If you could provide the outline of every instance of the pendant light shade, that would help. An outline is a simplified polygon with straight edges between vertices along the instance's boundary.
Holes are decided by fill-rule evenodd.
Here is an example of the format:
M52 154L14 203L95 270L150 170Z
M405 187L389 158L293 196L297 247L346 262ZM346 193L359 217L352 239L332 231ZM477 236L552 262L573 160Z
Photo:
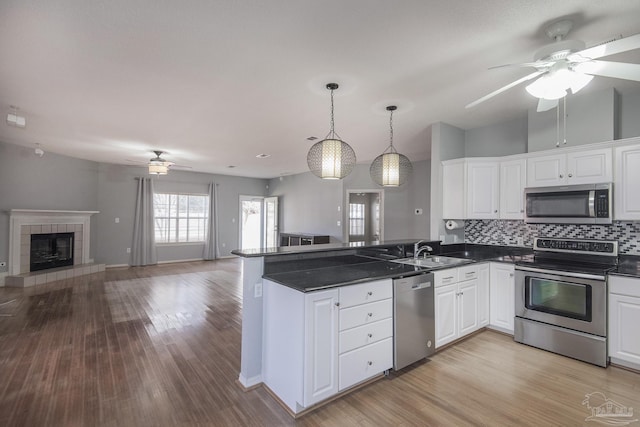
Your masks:
M331 91L331 115L330 132L323 140L314 144L309 151L307 157L308 166L311 172L322 179L341 179L347 176L353 169L356 163L356 156L354 150L335 133L334 128L334 114L333 91L338 88L338 84L334 83L330 83L325 86Z
M396 151L393 145L393 112L398 108L395 106L388 106L386 111L390 111L390 145L385 151L374 160L370 167L370 173L371 177L376 184L386 187L397 187L405 183L412 172L412 165L409 159Z

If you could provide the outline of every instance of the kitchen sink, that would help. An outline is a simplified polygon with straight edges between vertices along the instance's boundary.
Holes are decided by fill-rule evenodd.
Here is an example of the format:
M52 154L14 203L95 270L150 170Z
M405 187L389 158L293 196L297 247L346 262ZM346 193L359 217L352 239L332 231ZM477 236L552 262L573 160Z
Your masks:
M391 260L389 260L393 262L412 265L427 268L440 268L452 266L460 264L469 263L473 262L470 259L458 258L443 256L430 256L423 258L406 258Z

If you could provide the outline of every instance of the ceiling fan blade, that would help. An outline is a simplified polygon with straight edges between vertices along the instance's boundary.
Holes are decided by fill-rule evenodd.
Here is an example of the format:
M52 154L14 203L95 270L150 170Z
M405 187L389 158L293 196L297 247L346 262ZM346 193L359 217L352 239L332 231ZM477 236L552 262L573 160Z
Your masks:
M589 59L595 59L640 48L640 33L635 35L617 40L607 43L589 48L583 50L569 55L568 58L571 61L577 61Z
M501 88L484 96L473 102L465 106L465 108L470 108L475 106L503 92L518 85L534 78L544 73L543 71L536 71Z
M575 66L575 71L587 74L630 80L640 81L640 64L635 64L595 60L593 61L583 62Z
M537 107L537 112L542 112L550 110L558 106L558 101L557 99L553 100L543 99L545 98L539 98L539 101Z
M522 68L531 67L540 69L541 68L545 68L550 67L554 65L555 61L537 61L535 62L531 62L515 64L505 64L497 66L493 66L489 68L489 70L494 69L512 67L517 67Z

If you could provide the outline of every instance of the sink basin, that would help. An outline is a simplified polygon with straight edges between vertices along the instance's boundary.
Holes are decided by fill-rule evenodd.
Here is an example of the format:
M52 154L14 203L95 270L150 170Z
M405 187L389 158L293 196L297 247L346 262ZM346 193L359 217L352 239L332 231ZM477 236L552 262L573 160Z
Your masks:
M407 258L392 260L390 261L399 263L412 265L427 268L439 268L453 266L459 264L468 263L472 262L471 260L462 258L458 258L443 256L431 256L424 258Z

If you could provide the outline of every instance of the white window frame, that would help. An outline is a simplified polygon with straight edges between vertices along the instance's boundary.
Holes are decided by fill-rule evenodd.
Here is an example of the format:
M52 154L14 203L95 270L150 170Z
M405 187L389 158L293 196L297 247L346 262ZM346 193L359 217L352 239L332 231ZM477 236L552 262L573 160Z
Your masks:
M208 209L209 205L208 194L196 193L174 192L154 192L154 231L157 245L185 245L202 244L205 242L209 215ZM155 202L155 195L165 195L174 196L179 199L180 196L185 196L189 197L196 196L205 198L205 205L206 205L204 217L193 215L192 216L189 210L186 217L181 217L176 212L176 216L171 216L171 212L167 215L157 216L157 212ZM168 220L169 223L175 221L175 233L172 240L170 237L167 241L159 239L157 222L159 219ZM193 240L189 240L189 221L192 219L200 221L201 220L204 222L202 234L202 239ZM184 221L186 218L187 224L187 240L179 240L180 221Z

